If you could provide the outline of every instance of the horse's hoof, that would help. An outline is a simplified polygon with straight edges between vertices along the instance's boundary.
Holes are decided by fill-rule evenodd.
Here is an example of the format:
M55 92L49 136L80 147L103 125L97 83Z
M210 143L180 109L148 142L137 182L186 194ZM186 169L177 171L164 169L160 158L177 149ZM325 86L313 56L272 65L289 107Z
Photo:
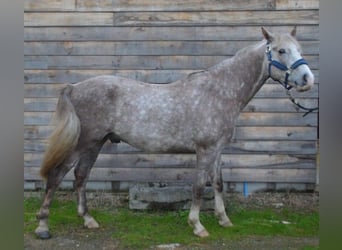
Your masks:
M87 217L85 220L84 226L89 229L92 229L99 228L99 224L96 221L96 220L91 217Z
M219 222L220 226L227 228L228 227L232 227L233 225L230 221L227 221L223 222Z
M52 238L51 237L51 236L49 232L50 231L43 231L39 232L35 232L36 236L40 239L44 240Z
M204 238L209 236L209 234L207 230L205 229L201 231L202 232L196 233L194 234L198 236L201 238Z

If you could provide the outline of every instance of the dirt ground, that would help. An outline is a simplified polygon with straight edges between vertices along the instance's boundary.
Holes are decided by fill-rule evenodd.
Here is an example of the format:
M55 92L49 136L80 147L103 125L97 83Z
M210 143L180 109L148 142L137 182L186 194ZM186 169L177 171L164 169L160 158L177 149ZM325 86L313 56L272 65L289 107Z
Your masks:
M68 230L61 232L54 232L53 237L48 240L39 240L32 233L24 234L24 249L29 250L52 249L62 249L66 250L83 249L87 250L94 249L102 250L111 249L119 249L119 242L111 237L112 233L110 230L101 230L101 228L95 231L80 228L76 231ZM235 249L239 250L248 249L259 250L275 249L279 250L284 249L301 249L308 246L319 247L319 237L304 237L264 236L249 236L238 240L224 240L208 244L196 244L185 246L175 243L157 246L151 246L150 249L179 250L188 250L192 249L196 250L205 249L203 250ZM227 194L227 199L231 201L231 204L237 204L244 208L264 208L268 207L278 209L285 207L293 209L297 211L318 211L319 207L319 194L315 192L311 193L277 193L267 192L265 193L256 193L246 198L240 195L232 194ZM93 194L89 200L89 205L94 207L106 205L125 206L127 203L127 195L118 196L108 195L108 197L104 195ZM67 199L71 198L71 194L66 193L59 195L58 199L63 198Z

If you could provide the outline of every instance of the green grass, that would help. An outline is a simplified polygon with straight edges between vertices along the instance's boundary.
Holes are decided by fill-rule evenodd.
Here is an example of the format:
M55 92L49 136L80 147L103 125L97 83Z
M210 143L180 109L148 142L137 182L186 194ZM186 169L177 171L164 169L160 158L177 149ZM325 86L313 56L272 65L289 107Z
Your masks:
M240 237L260 235L263 236L276 236L313 237L318 235L319 219L318 212L300 213L284 209L280 210L265 209L261 210L234 209L228 214L234 226L226 229L219 226L213 212L201 212L201 221L210 233L210 237L203 239L193 236L192 229L188 226L187 221L188 211L150 211L138 212L123 208L118 209L97 209L89 212L94 216L101 226L101 231L111 232L110 236L120 242L120 247L132 249L137 248L148 248L155 245L170 243L179 243L183 245L198 244L206 244L216 241L240 239ZM81 230L83 224L83 220L77 216L76 205L74 201L60 201L54 200L51 207L49 220L51 233L74 231ZM24 202L25 206L24 227L24 233L32 233L38 224L35 216L42 201L36 198L27 198ZM307 246L306 250L319 249Z

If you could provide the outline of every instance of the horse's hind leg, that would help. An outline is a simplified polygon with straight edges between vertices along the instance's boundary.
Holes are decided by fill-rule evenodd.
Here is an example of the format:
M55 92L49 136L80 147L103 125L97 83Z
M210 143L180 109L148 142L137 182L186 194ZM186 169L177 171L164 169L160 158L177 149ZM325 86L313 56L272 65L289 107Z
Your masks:
M222 176L221 163L220 158L221 160L221 154L219 154L216 159L212 171L211 175L212 185L214 189L215 197L215 213L219 220L219 224L224 227L228 227L233 225L230 220L226 214L225 207L222 194L223 190L223 185Z
M87 202L85 190L87 181L92 167L95 162L99 152L103 144L97 145L87 150L81 154L80 162L76 168L74 172L75 176L75 188L77 192L77 198L78 206L77 208L79 216L83 217L84 221L84 226L88 228L97 228L100 226L96 221L88 212Z
M44 198L43 202L39 211L37 214L37 218L39 221L39 225L35 231L36 235L41 239L49 239L51 236L49 232L48 224L49 208L56 190L65 175L73 166L77 165L78 161L77 157L70 157L69 160L55 168L50 170L47 180Z

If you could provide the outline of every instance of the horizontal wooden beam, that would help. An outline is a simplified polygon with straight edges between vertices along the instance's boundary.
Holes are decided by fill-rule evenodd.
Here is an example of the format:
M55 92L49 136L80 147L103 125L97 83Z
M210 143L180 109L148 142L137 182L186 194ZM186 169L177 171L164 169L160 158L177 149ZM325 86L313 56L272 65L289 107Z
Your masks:
M304 141L317 140L317 127L256 127L250 126L252 127L237 127L235 133L234 138L237 140L265 140L267 141L272 140L277 141L281 140L289 141L300 140ZM35 126L25 125L24 128L24 139L46 139L51 133L54 127L50 126Z
M24 55L46 55L50 56L55 55L71 55L75 56L80 55L123 55L127 56L146 55L153 55L157 56L164 55L168 56L173 55L181 55L212 56L221 55L229 57L234 55L237 51L254 43L253 41L211 41L80 41L72 42L68 41L60 42L47 42L43 41L37 42L24 42ZM319 54L319 41L302 41L301 44L303 51L303 55L310 55Z
M108 70L113 69L121 70L119 69L132 70L157 70L161 69L176 70L203 70L215 65L229 58L226 56L187 56L183 55L167 56L156 56L152 55L138 56L85 56L28 56L24 56L24 65L25 69L63 69L67 70L78 69L93 69ZM319 69L319 57L316 55L308 55L304 57L312 69Z
M94 167L104 168L108 167L131 168L193 168L196 163L196 154L162 154L142 153L122 154L116 153L118 154L100 154L95 162ZM315 164L315 155L302 155L298 151L297 154L290 155L276 154L262 154L252 153L247 156L244 154L222 154L222 160L223 168L239 167L262 168L268 167L271 168L314 168ZM24 159L25 167L38 167L41 165L43 154L41 153L24 153Z
M199 27L194 26L180 27L137 27L76 27L28 27L24 28L24 41L109 41L151 41L155 40L162 41L197 41L214 40L219 41L232 40L239 41L243 40L256 41L260 41L262 37L260 26L250 25L236 26L229 25L225 26L203 26ZM301 41L315 41L319 40L319 32L318 25L304 25L297 28L297 39ZM289 32L293 27L293 25L280 25L276 26L263 23L263 26L278 32Z
M317 152L316 141L262 141L258 140L254 141L242 141L235 141L226 146L223 151L223 154L288 154L315 155ZM103 154L127 154L142 153L144 152L125 143L113 144L108 140L104 145L100 153ZM47 144L47 139L24 139L24 148L25 152L32 153L42 153L46 150Z
M93 168L90 174L89 181L118 181L141 182L157 182L161 181L168 182L192 182L196 173L196 169L181 168L175 169L153 168L136 168L132 169L122 168ZM278 169L268 168L262 169L240 168L222 169L223 182L266 182L289 183L315 183L316 179L316 169ZM39 168L35 167L24 167L24 179L27 181L37 181L41 180L39 173ZM74 179L73 171L71 171L65 176L64 180L73 181Z
M152 0L145 1L133 0L128 1L114 0L79 0L75 1L69 0L52 1L46 0L26 0L24 3L24 11L96 11L100 12L107 11L152 11L183 11L224 10L244 10L248 9L253 10L258 10L273 9L275 5L275 0L262 1L262 0L251 1L247 0L233 1L219 1L214 4L210 1L204 0L191 0L187 1L179 0L166 1Z
M251 116L254 113L261 113L260 119L267 119L267 117L262 117L264 112L269 112L270 117L271 116L275 115L275 119L280 117L276 117L280 114L272 114L274 113L282 113L287 112L284 115L286 119L290 116L296 117L297 120L299 118L293 114L286 114L290 112L296 113L296 109L292 104L289 98L261 98L253 98L247 105L243 111L243 115L239 124L243 125L247 119L251 117L246 113L252 113ZM24 98L24 112L50 112L55 111L57 102L57 98L42 97L40 98ZM300 98L300 97L296 99L303 105L307 107L314 107L318 106L318 100L315 98ZM299 122L305 121L304 124L313 125L315 121L312 118L312 116L306 116L299 120ZM281 124L291 124L291 121Z
M25 92L25 97L57 97L55 90L56 90L64 86L61 84L79 82L90 78L91 77L102 75L116 75L150 83L168 83L185 78L188 74L198 71L196 70L187 70L183 69L173 70L169 69L147 70L129 70L125 69L119 70L110 69L106 70L96 69L61 69L33 69L35 70L24 69L24 76L25 84L24 88L30 91L30 94ZM278 84L270 79L264 85L257 93L255 97L263 96L264 97L286 97L286 91ZM318 97L319 70L313 70L316 85L310 91L298 93L295 93L295 96L304 97ZM50 88L55 94L48 93ZM35 91L37 92L35 96L33 96Z
M24 27L47 26L101 26L165 26L204 26L245 25L263 25L266 23L269 25L318 25L319 19L318 10L297 10L295 11L283 10L277 11L216 11L196 12L192 11L186 12L122 12L65 12L61 13L55 12L40 12L24 13Z
M307 0L303 1L293 0L256 0L252 1L248 0L230 1L216 1L214 4L212 1L204 0L171 0L167 1L153 0L149 0L145 1L137 0L124 1L120 0L61 0L57 1L45 0L24 0L24 11L88 11L99 12L112 11L116 12L121 11L169 11L216 11L239 10L287 10L310 9L319 9L319 0Z
M288 109L288 111L278 112L270 112L266 110L262 112L250 112L246 111L241 113L236 123L237 127L256 126L272 126L276 127L285 126L311 126L313 127L318 126L318 118L316 113L313 113L308 116L302 117L304 113L295 112L295 108L288 99L286 104L288 107L282 109ZM37 107L38 112L24 112L24 125L36 125L45 126L50 125L53 116L53 112L46 112L42 109L40 112L39 109L41 107L39 102ZM307 101L303 100L301 103L308 107L317 107L317 101ZM50 103L45 104L52 107L54 104ZM29 105L26 101L25 106ZM34 106L35 102L30 104ZM290 111L294 113L286 113Z

